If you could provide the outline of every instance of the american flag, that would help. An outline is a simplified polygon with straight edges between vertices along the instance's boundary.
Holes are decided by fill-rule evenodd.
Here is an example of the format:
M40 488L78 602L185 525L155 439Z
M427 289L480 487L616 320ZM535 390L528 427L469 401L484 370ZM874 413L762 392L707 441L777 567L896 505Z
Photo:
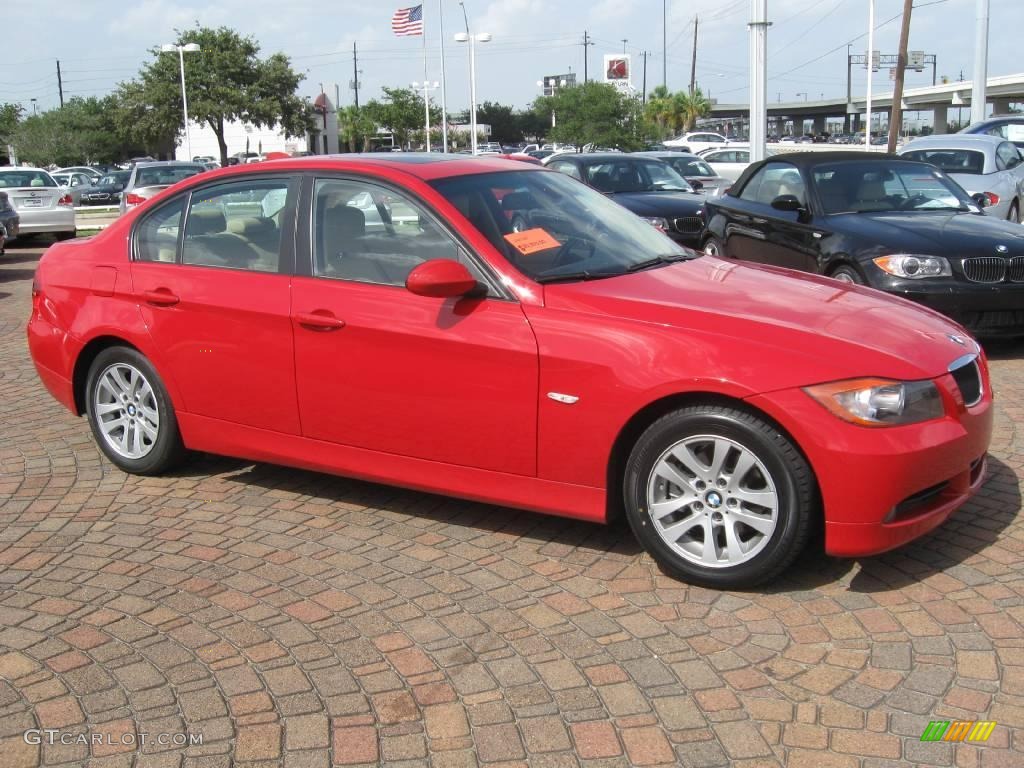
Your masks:
M423 34L423 22L422 5L418 5L414 7L399 9L394 14L391 21L392 30L396 36L415 36Z

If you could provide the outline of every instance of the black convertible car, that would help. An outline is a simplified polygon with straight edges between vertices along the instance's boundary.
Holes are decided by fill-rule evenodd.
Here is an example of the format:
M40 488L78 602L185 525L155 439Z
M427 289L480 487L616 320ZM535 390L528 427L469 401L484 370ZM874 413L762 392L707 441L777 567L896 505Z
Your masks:
M703 208L705 197L699 193L674 169L660 160L619 153L558 154L547 161L547 167L567 174L606 194L615 201L665 232L671 239L686 245L699 247L701 233L704 227Z
M707 227L702 244L706 253L823 274L844 282L866 285L922 303L952 317L977 335L1024 335L1024 227L984 215L984 198L973 199L939 169L924 163L902 160L890 155L866 155L861 152L822 152L776 157L750 165L725 196L707 199Z

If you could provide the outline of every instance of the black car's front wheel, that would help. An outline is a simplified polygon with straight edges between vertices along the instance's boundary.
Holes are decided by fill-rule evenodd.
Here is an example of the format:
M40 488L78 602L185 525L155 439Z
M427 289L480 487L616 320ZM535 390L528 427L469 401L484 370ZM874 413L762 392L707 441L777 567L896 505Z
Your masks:
M847 265L841 265L831 272L829 276L841 282L852 284L863 285L867 283L861 274L854 267Z
M707 255L719 258L726 258L724 243L718 238L714 236L710 236L704 241L703 252Z
M638 540L666 572L693 583L722 588L751 586L775 577L790 564L807 542L817 505L816 483L805 459L787 437L763 418L745 410L715 405L690 406L666 414L647 428L637 442L628 461L624 479L624 496L627 518Z

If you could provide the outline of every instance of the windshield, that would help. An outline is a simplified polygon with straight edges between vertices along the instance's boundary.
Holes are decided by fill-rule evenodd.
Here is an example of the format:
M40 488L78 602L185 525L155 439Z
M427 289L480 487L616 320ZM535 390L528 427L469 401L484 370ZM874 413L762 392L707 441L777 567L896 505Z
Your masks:
M621 206L577 181L561 173L536 170L467 175L434 181L432 185L452 205L514 266L525 275L540 282L562 279L585 279L618 275L645 266L658 256L667 261L694 256L657 229Z
M590 185L602 192L615 193L650 192L659 191L693 191L688 182L667 164L657 160L613 159L588 165L585 170L587 180Z
M817 165L811 172L826 214L896 211L932 211L971 210L971 201L959 187L946 178L942 172L931 166L917 163L893 161L853 161Z
M8 171L0 172L0 188L7 187L56 187L57 185L53 178L47 172L26 170L24 171Z
M123 184L127 182L130 172L124 171L125 172L113 173L103 176L98 183L100 185L112 185Z
M164 185L171 185L202 172L206 169L201 166L193 165L185 166L157 166L138 169L135 183L135 187L144 187Z
M680 158L663 159L678 173L685 177L713 177L717 175L716 173L705 161L695 157L678 157Z
M928 163L948 173L974 174L979 175L984 173L985 161L985 154L979 151L954 149L937 149L927 149L911 150L901 154L905 159Z

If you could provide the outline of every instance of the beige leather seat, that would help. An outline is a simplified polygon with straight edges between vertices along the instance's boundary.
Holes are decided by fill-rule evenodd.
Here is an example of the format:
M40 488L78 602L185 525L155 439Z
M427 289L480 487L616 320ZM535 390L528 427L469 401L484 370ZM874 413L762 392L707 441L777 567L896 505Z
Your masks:
M892 210L894 207L888 198L883 180L872 176L866 176L860 183L858 187L857 199L849 206L851 211L869 211Z

